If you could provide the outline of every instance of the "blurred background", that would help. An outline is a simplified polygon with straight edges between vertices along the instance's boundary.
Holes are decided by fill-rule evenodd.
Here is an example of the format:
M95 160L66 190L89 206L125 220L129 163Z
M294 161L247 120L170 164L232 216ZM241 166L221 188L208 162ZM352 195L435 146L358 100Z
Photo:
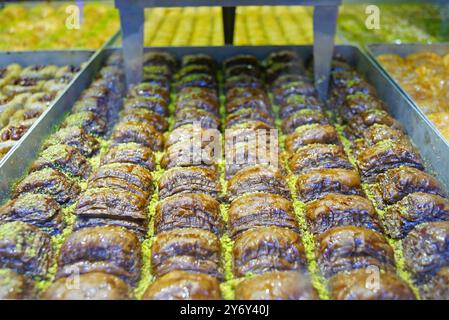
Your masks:
M0 50L21 50L75 48L98 48L119 30L119 15L112 1L16 1L2 3L0 10ZM365 25L366 16L365 9L367 4L350 4L343 1L343 5L340 9L336 42L362 45L373 42L402 43L413 42L428 43L445 41L448 37L442 16L445 11L434 4L399 3L380 4L380 29L369 30ZM146 9L145 44L149 46L223 46L224 40L220 7L187 7L185 8L168 8ZM311 7L292 6L265 7L237 7L234 40L234 45L260 45L309 44L313 42L312 18L313 11ZM69 15L67 6L80 5L80 29L67 29L66 22Z

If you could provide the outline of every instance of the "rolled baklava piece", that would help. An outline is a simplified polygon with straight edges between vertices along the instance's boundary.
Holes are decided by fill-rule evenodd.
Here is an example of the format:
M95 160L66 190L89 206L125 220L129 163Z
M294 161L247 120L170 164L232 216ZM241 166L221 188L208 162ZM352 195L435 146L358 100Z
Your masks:
M415 300L415 297L410 287L394 273L389 271L384 272L374 267L372 268L354 270L347 272L341 272L329 279L329 288L331 299L338 300Z
M220 241L216 234L208 231L196 228L184 228L182 229L174 229L158 233L153 244L152 249L151 263L153 272L156 277L160 277L172 271L181 270L191 272L208 274L218 279L223 279L221 263L221 248Z
M172 271L159 278L150 285L143 295L143 300L218 300L222 299L218 280L210 275L197 273L192 273L184 271Z
M110 274L99 272L92 272L75 276L63 277L58 279L46 290L42 296L42 299L51 300L125 300L132 299L131 293L131 289L126 282L115 276Z
M0 268L4 268L11 269L20 274L24 274L33 278L45 279L47 275L50 266L53 253L51 239L49 235L35 226L19 221L0 224Z
M308 276L301 272L291 271L284 271L280 272L274 271L251 277L242 281L236 286L235 293L235 298L238 300L318 300L319 298L315 289L314 289Z
M320 198L328 194L337 193L335 194L352 195L362 195L363 193L359 176L356 170L350 169L343 169L335 168L325 169L321 168L319 169L315 169L303 174L299 175L296 184L298 195L298 199L305 202Z
M305 209L305 214L312 233L316 235L321 234L334 227L345 226L349 226L362 227L379 231L381 230L374 207L370 201L363 197L355 195L329 194L320 199L307 203Z
M242 277L249 273L259 274L271 271L300 271L304 269L305 265L305 258L304 247L297 232L287 229L273 226L267 227L259 227L250 229L239 234L235 240L233 250L233 266L235 277Z
M208 194L215 198L217 198L221 190L218 173L216 171L205 168L197 167L187 167L185 168L174 168L166 171L160 178L158 182L159 196L162 199L180 193L192 192L195 193L203 193Z
M164 199L157 204L154 220L155 234L165 231L169 231L174 229L187 228L196 228L212 232L219 235L223 232L224 224L220 214L219 202L209 195L201 193L179 193Z
M81 189L78 183L57 170L50 168L44 168L42 169L31 173L22 180L16 184L12 192L12 197L15 198L25 193L44 194L50 195L52 197L60 204L72 203L76 201L81 190Z
M290 229L298 232L298 228L295 215L291 201L279 195L264 193L255 193L241 196L231 202L228 212L228 228L231 238L234 238L245 231L256 227L273 226Z
M382 234L373 230L361 227L347 226L335 227L321 234L317 238L317 261L324 276L329 277L339 272L346 271L374 266L383 270L394 270L394 257L393 250L388 243Z
M415 274L418 280L425 279L437 273L439 269L449 265L449 257L447 248L449 243L449 221L440 221L436 222L423 223L417 226L403 239L403 249L404 257L407 268Z
M85 228L74 232L67 237L61 247L58 260L58 267L57 278L68 277L74 274L82 274L94 272L102 272L116 276L128 283L135 285L140 277L140 271L142 263L142 257L140 247L140 242L136 235L124 228L113 226L100 226L102 227Z

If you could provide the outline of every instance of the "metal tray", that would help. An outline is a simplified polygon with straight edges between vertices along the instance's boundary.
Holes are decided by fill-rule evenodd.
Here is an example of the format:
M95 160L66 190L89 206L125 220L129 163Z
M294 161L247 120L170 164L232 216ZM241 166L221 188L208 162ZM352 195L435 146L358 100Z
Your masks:
M32 162L36 157L43 140L54 130L55 126L59 124L66 113L71 110L72 106L84 88L86 88L97 71L100 67L101 62L106 53L101 51L96 53L88 50L77 50L73 51L63 50L58 51L33 51L11 52L0 52L0 67L12 63L18 63L24 66L35 64L46 64L65 65L70 64L79 65L82 63L87 63L84 69L68 84L66 88L54 101L36 121L23 136L0 161L0 203L7 199L10 193L11 185L16 181L22 177Z
M366 55L358 48L353 46L336 46L336 53L343 57L356 68L358 72L368 80L377 90L380 96L390 107L391 112L403 125L410 137L419 149L430 170L434 172L445 185L449 185L449 172L442 166L444 155L449 155L448 147L442 140L435 130L403 93L381 69ZM102 64L106 57L120 49L114 48L108 48L97 52L91 59L85 69L72 83L58 102L53 105L34 127L29 131L20 144L15 147L12 153L0 169L0 202L8 197L11 184L21 177L34 159L45 137L51 132L51 128L57 125L61 122L64 113L70 110L71 106L83 89L87 87L90 81ZM147 48L146 51L155 50L163 50L173 53L179 58L185 54L196 53L203 53L210 54L219 62L235 54L244 53L252 54L261 59L265 58L271 52L283 49L292 49L297 51L306 61L312 58L313 46L250 46L230 47L224 46L222 47L161 47Z

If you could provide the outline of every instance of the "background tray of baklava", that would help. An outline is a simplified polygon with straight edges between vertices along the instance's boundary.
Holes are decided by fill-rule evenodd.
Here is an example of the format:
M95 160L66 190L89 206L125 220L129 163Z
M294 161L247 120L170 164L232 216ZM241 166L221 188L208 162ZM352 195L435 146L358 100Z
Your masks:
M0 52L0 163L6 154L21 138L27 131L39 118L56 100L93 54L95 51L77 50L73 51L63 50L55 51L34 51Z
M69 111L81 92L90 82L99 67L103 54L85 50L45 50L41 51L0 52L0 67L4 70L0 83L2 98L0 115L5 115L2 128L3 138L1 143L10 149L0 160L0 198L5 199L9 194L9 190L13 182L21 177L34 158L44 138L50 134Z
M401 44L368 44L367 48L369 55L379 66L401 89L414 106L423 114L423 117L432 123L443 137L449 147L449 106L447 93L449 86L449 43L443 43L426 44L412 43L403 43Z
M406 299L447 297L447 255L444 244L449 238L449 207L443 162L445 151L439 149L440 138L406 97L376 65L356 47L338 45L332 65L331 87L327 104L319 101L311 79L312 46L274 47L156 48L144 53L144 81L125 90L120 50L108 49L99 51L69 90L74 90L66 105L55 104L41 131L33 130L38 140L26 146L30 133L8 159L20 162L20 169L12 172L13 162L4 176L0 214L0 288L7 288L9 298L84 299ZM274 146L275 157L260 157L259 152L267 145ZM243 148L244 162L234 161L234 147ZM253 136L255 129L271 133L266 136ZM221 152L211 152L211 146L221 146ZM196 141L198 135L212 140ZM396 108L406 108L409 112L397 112Z

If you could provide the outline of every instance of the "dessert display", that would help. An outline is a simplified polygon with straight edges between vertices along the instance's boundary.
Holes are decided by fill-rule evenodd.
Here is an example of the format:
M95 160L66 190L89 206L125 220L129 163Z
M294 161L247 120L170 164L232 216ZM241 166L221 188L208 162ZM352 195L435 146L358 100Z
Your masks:
M248 300L315 300L319 299L386 300L447 299L449 219L449 203L443 186L426 168L419 152L369 84L347 63L338 56L333 60L329 106L320 101L313 85L310 68L294 50L278 50L261 59L249 54L237 54L220 61L204 53L187 54L178 58L168 52L152 51L144 54L144 81L125 89L120 55L111 55L95 80L82 94L56 131L46 139L27 173L13 187L10 199L0 206L0 297L43 299Z

